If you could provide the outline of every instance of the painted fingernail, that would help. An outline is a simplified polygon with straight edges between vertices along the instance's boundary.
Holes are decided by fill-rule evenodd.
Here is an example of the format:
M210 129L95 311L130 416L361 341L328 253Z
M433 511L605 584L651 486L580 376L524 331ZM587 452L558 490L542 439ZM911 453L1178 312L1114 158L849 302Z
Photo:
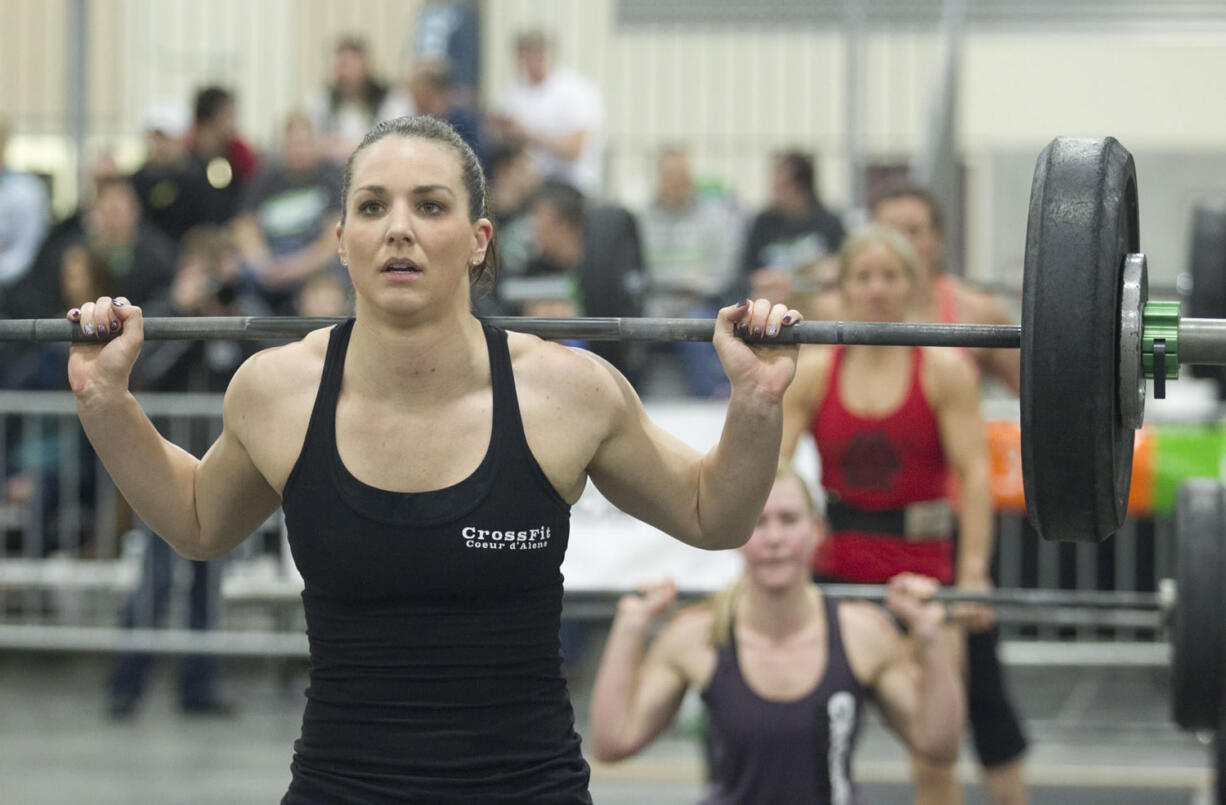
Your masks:
M67 313L70 318L76 319L80 317L80 309L74 308Z
M735 306L739 308L743 307L749 304L750 300L746 298L742 300Z
M121 306L125 305L125 300L118 298L113 300L112 304L115 306Z
M771 338L777 334L777 327L773 325L769 325L766 331L766 335Z
M786 314L782 320L782 323L786 325L791 323L792 322L792 318L789 313L787 316Z
M110 327L111 331L118 331L120 327L119 320L113 319L110 323Z
M83 324L83 329L86 335L94 335L94 323L88 321Z
M763 333L761 328L755 327L753 330L753 336L756 338L761 338Z

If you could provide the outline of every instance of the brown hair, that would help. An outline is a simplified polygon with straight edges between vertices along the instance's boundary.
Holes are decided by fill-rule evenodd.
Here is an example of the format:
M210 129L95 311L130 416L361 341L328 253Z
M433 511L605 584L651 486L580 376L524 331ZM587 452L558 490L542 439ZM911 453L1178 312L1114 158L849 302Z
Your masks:
M902 199L913 199L922 203L928 210L932 227L939 233L944 231L944 214L940 203L932 192L927 188L921 185L908 183L901 183L893 186L873 201L870 208L875 216L880 205L888 201Z
M486 199L486 179L480 163L472 149L451 125L435 118L423 115L395 118L381 122L369 131L347 160L343 177L341 224L346 222L347 203L355 159L363 150L390 135L434 141L452 150L458 157L463 182L469 197L468 213L470 222L475 222L482 217L491 218ZM494 241L492 236L482 262L470 268L470 281L474 284L485 281L492 282L496 270L497 258Z

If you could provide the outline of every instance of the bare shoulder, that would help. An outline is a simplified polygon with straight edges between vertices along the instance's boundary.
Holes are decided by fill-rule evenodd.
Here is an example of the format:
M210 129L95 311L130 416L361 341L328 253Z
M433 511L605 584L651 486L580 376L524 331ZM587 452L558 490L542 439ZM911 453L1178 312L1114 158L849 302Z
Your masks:
M261 350L246 360L235 373L226 392L227 405L252 403L265 404L308 392L313 399L322 371L330 331L326 329L312 332L302 339L288 344Z
M521 417L529 447L546 476L564 499L572 503L578 499L586 484L590 466L599 449L615 433L637 417L646 418L642 406L632 387L615 368L591 352L546 341L535 336L512 332L507 335Z
M867 602L843 601L839 605L839 624L849 662L856 677L863 683L871 685L887 665L892 661L899 649L902 637L889 614L881 607Z
M252 461L275 491L281 491L302 447L322 375L328 340L328 330L313 331L300 341L260 351L244 362L235 373L226 392L223 411L224 431L240 441Z
M633 392L628 382L615 368L592 352L547 341L531 335L513 332L508 334L508 343L521 407L534 404L547 406L557 416L568 418L573 415L590 422L600 422L615 414Z
M655 643L663 659L678 669L691 683L700 687L704 686L713 667L715 654L711 639L711 632L714 613L709 600L683 608L663 627Z
M671 619L661 634L661 638L684 645L708 644L714 615L710 601L704 601L683 608Z
M923 347L923 378L925 390L934 401L953 399L969 394L977 394L979 376L974 364L969 361L966 354L954 349L943 347Z

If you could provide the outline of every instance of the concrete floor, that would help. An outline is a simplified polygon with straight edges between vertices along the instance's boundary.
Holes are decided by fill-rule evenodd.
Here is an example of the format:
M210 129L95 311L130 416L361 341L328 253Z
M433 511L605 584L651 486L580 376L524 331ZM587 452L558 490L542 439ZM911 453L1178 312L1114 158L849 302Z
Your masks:
M287 785L292 743L298 733L305 676L302 663L231 661L226 666L225 691L237 711L227 718L182 716L174 707L172 660L159 660L159 673L136 716L116 722L105 715L103 691L107 662L101 657L0 653L0 802L5 805L120 804L200 805L278 802ZM1033 745L1029 767L1033 805L1084 803L1200 805L1210 802L1211 773L1208 747L1193 736L1178 732L1168 722L1163 673L1113 669L1018 669L1012 671L1013 685L1030 730ZM678 728L632 762L593 769L592 793L596 802L609 805L694 803L699 795L702 769L696 743ZM872 802L885 805L909 802L905 759L896 742L876 721L869 721L857 755L857 774ZM582 735L590 671L580 668L571 682ZM981 788L971 782L966 803L985 803ZM975 768L964 758L962 772L972 782Z

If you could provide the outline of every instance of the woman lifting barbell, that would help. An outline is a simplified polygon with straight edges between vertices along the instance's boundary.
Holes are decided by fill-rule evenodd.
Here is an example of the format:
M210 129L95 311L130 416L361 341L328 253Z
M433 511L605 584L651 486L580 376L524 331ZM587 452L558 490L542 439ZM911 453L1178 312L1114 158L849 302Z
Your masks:
M733 387L720 444L703 456L653 425L626 379L591 354L484 326L470 313L470 283L490 268L494 228L485 214L485 180L472 152L449 126L429 118L402 118L377 125L349 158L337 246L355 287L355 319L255 356L237 371L225 396L222 434L200 461L162 439L127 390L126 379L142 343L141 311L122 299L101 298L69 313L99 344L73 344L68 373L84 429L119 488L151 528L187 557L212 558L234 547L279 505L284 508L291 549L302 576L312 667L301 737L296 743L287 803L330 801L516 801L589 802L587 766L581 755L557 647L562 590L559 568L567 542L569 509L590 477L613 503L683 541L705 548L731 548L744 543L771 487L781 431L781 398L795 371L795 346L754 347L733 336L735 326L769 339L800 318L798 312L760 300L721 309L713 342Z
M741 550L745 568L739 580L707 601L681 611L663 629L644 656L647 629L670 606L677 592L670 581L658 582L621 598L593 689L590 716L593 757L610 763L637 753L661 733L675 717L688 687L700 691L707 710L706 757L709 777L702 803L859 803L852 777L852 759L866 695L871 693L889 725L914 752L940 764L955 760L962 731L964 706L953 645L958 636L945 627L945 604L928 600L938 587L931 578L905 573L891 579L885 603L906 625L915 651L908 650L900 631L877 605L827 598L810 579L810 560L822 537L823 522L804 481L787 462L781 462L770 495L749 541Z

